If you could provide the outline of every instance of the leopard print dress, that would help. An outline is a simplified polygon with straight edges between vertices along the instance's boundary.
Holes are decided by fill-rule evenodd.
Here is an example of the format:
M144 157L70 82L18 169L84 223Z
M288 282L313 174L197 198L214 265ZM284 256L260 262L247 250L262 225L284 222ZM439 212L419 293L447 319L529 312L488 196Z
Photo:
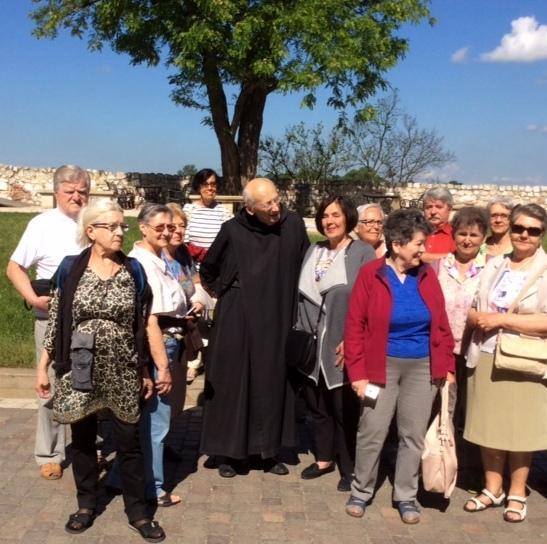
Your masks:
M102 280L89 267L85 270L76 289L72 305L73 328L79 332L95 334L95 348L92 374L93 390L88 392L73 390L71 382L71 371L56 380L53 401L54 418L61 423L73 423L82 419L103 409L109 409L120 420L127 423L137 423L140 414L139 403L141 384L133 328L135 293L134 281L128 271L123 267L109 280ZM59 292L57 289L52 299L49 312L47 329L44 340L44 348L52 355L54 351L57 319L59 304Z

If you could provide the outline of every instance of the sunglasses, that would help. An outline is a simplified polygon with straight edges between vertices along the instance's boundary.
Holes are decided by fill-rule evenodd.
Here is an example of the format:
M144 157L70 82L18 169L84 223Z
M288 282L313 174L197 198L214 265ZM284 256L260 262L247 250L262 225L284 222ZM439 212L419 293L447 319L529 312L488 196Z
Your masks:
M539 227L526 227L523 225L517 224L511 225L511 232L519 235L527 232L529 236L534 237L540 237L543 233L543 229Z
M160 233L164 232L166 229L170 232L174 232L177 228L175 224L161 224L154 226L147 223L145 224L148 226L155 231L155 232Z
M124 233L128 231L129 229L129 225L124 223L95 223L90 225L93 227L106 229L113 233L119 229L121 229Z

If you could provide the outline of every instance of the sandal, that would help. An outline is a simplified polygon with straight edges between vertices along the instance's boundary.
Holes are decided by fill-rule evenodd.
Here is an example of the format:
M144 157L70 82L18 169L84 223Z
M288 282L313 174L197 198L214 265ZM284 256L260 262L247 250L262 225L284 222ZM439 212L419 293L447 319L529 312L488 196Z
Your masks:
M407 524L417 524L420 520L420 511L415 501L398 501L397 504L397 508L399 512L402 521Z
M62 478L62 468L60 464L56 463L48 463L41 465L40 470L41 475L44 479L49 480L56 480Z
M196 378L198 374L198 369L190 367L187 370L186 382L187 384L191 384Z
M95 518L95 514L94 510L84 508L80 508L78 511L70 515L68 520L65 526L65 531L71 534L77 534L82 533L91 527Z
M181 498L175 495L171 495L170 493L166 492L165 493L158 497L157 500L157 506L160 507L169 507L180 503L181 502Z
M366 501L355 496L352 494L346 503L345 510L347 514L353 517L363 517L366 509Z
M504 508L503 514L503 518L506 522L515 523L519 523L525 520L527 515L527 499L524 497L513 495L509 495L507 498L507 502L512 501L522 504L522 508L520 509L509 507ZM506 514L511 513L517 514L520 518L512 518Z
M481 511L491 507L497 507L502 506L506 497L505 493L502 491L498 497L495 497L488 489L484 488L478 495L469 498L464 505L463 508L466 512L472 513ZM479 497L482 495L486 497L492 502L487 504L479 500ZM475 508L469 508L467 503L473 503L475 506Z
M144 540L148 542L155 542L153 543L162 542L165 538L165 533L161 527L156 521L148 519L142 519L133 522L129 522L129 527L133 530L139 533Z

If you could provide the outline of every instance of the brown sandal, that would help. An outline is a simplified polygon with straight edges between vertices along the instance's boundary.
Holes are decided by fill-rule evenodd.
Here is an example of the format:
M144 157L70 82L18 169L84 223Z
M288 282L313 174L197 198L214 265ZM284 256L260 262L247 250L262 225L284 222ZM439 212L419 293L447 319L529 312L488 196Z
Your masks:
M42 477L47 480L56 480L62 478L62 469L60 464L56 463L48 463L41 465L40 472Z

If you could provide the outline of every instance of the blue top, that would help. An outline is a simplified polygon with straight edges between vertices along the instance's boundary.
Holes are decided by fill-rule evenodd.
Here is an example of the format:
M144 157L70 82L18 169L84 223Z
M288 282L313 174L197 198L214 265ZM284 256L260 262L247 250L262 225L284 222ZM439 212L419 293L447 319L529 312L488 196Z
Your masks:
M430 347L429 343L431 315L418 290L417 269L412 270L407 273L404 283L400 281L395 272L390 266L386 266L387 270L387 279L391 290L393 303L388 338L387 356L402 358L419 358L428 357L430 353Z

